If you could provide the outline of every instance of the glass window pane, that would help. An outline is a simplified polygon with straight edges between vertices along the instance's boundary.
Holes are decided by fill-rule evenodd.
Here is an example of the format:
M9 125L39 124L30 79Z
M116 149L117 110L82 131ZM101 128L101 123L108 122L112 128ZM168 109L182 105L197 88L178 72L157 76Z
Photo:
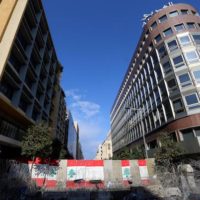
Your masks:
M190 43L190 39L189 36L181 36L183 37L179 37L180 42L182 45L189 44Z
M197 95L196 94L192 94L192 95L185 96L185 97L187 104L188 105L189 105L193 104L198 103Z
M176 67L180 67L184 65L183 59L181 55L179 56L178 56L174 58L173 57L173 62L175 66Z
M169 61L163 64L163 69L165 74L169 73L172 69L170 62Z
M169 88L172 88L176 86L176 82L175 79L172 79L167 82Z
M152 30L156 28L157 26L156 20L151 26L151 28Z
M162 39L160 34L155 37L155 41L157 44L160 40L161 42L161 38Z
M187 15L188 14L188 10L181 10L181 14L183 15Z
M177 24L179 25L175 25L176 32L177 30L178 32L184 30L185 28L183 24Z
M195 23L187 23L187 27L188 29L192 29L195 28Z
M193 71L193 72L195 79L196 80L200 80L200 71Z
M198 60L199 57L198 56L196 52L197 51L189 51L191 52L186 52L185 54L186 58L189 62L193 62Z
M181 131L183 136L183 139L187 141L188 141L194 138L194 134L192 130L193 129L189 129Z
M197 35L192 35L194 40L196 44L200 44L200 35L199 34Z
M174 40L172 41L167 44L170 51L171 52L179 48L178 47L176 40Z
M185 82L190 81L190 76L189 78L188 72L187 74L183 74L179 76L180 83L184 83Z
M167 16L165 15L159 18L159 22L161 23L167 20Z
M163 32L164 36L169 36L173 34L173 32L171 28L169 28L164 31Z
M178 11L172 11L174 12L170 12L169 15L171 17L179 16L178 15Z
M183 109L183 105L181 99L176 99L178 100L173 101L174 110L177 111Z

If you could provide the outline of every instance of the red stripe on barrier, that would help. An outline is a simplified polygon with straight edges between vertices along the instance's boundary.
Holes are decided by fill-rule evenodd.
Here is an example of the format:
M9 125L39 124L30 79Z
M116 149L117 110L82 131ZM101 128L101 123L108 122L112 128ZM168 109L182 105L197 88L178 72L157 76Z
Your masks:
M67 181L66 184L66 189L75 189L82 188L97 189L102 189L106 186L104 186L104 182L103 181L100 183L94 184L96 183L92 183L89 181L80 181L79 183L72 181Z
M57 181L55 180L46 180L46 184L45 182L47 188L55 188L57 183Z
M37 186L42 187L44 184L44 178L35 178L37 179L33 179L36 183Z
M141 184L144 185L150 185L151 181L148 179L143 179L142 181L141 179Z
M138 165L141 166L146 166L146 160L138 160Z
M130 166L130 161L128 160L121 160L121 166L125 167L126 166Z
M104 166L104 161L102 160L67 160L67 165L68 167L79 166L90 166L95 167L100 166Z

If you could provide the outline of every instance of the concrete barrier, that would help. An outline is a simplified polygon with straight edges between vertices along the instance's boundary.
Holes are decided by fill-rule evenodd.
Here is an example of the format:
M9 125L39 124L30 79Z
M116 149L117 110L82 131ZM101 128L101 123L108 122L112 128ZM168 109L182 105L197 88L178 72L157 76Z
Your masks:
M32 180L34 180L39 187L44 187L50 190L69 190L86 189L93 190L105 189L126 188L132 186L139 186L152 184L152 180L155 176L154 165L154 159L140 160L59 160L48 162L43 162L38 158L34 163L30 161L26 163L19 163L17 168L16 162L11 168L10 172L15 176L25 170L25 173L31 175ZM29 169L27 172L27 168Z

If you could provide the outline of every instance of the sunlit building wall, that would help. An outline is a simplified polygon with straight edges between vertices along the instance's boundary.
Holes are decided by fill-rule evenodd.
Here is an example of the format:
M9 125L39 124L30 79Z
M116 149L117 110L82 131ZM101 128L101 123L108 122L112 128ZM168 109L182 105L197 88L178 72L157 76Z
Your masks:
M143 31L133 56L131 60L113 105L110 116L111 120L111 130L113 150L114 155L119 155L126 147L131 151L138 146L144 146L143 134L145 136L149 156L152 156L155 149L160 145L159 138L162 134L170 134L173 139L181 144L185 150L185 153L194 154L200 152L200 17L197 10L190 5L184 4L175 4L169 3L169 4L149 15L144 18Z

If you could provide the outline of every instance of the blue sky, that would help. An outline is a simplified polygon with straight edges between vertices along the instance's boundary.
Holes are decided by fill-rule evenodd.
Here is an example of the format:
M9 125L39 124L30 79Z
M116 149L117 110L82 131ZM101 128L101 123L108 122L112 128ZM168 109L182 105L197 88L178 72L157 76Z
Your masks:
M67 97L67 104L72 113L74 120L78 121L80 128L80 137L84 155L86 159L93 159L95 155L98 145L105 139L110 127L110 121L109 114L116 95L135 49L142 30L142 24L141 19L144 13L148 13L162 7L170 1L163 0L142 0L138 1L130 0L59 0L55 1L47 0L43 0L43 3L51 33L57 53L58 58L64 67L64 71L62 77L62 86L66 93ZM188 3L200 10L200 0L182 0L180 1L173 1L173 3Z

